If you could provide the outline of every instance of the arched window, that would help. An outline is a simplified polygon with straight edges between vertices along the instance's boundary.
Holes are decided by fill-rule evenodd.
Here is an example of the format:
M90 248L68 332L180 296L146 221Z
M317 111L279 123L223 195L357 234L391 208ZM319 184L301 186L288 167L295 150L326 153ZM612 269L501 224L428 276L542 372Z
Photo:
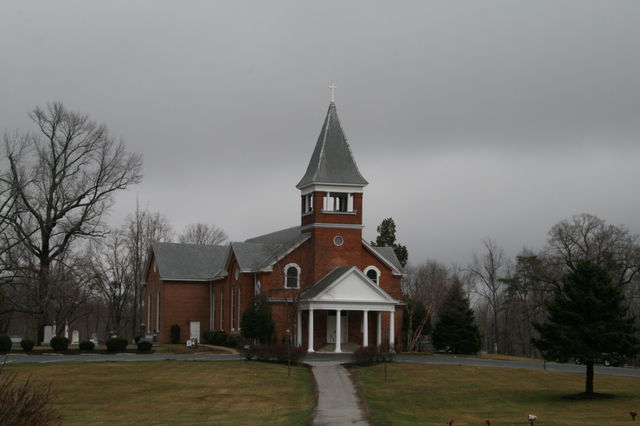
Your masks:
M374 266L368 266L364 271L365 275L373 282L378 285L380 285L380 272L378 268Z
M284 270L285 274L285 288L299 288L300 275L301 269L297 264L292 263L285 266Z

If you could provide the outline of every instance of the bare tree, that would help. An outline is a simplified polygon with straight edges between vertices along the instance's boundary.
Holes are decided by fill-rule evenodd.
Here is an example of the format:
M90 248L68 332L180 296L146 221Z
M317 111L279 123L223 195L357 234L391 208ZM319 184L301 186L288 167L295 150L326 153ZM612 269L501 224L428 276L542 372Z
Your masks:
M483 256L479 257L474 253L472 265L467 270L476 282L475 290L477 294L488 306L491 317L490 335L491 343L497 345L500 336L499 319L499 315L502 303L505 284L502 280L506 263L503 250L497 244L494 240L487 238L483 241L485 252Z
M630 283L638 273L640 266L640 243L637 235L630 234L628 230L621 226L607 225L604 220L589 214L579 214L558 223L550 230L546 250L546 254L550 263L574 269L578 261L587 260L601 267L607 271L615 283L622 285ZM566 273L566 269L558 268L560 273L558 280Z
M214 225L210 225L198 222L187 225L187 226L183 232L179 237L179 242L184 243L208 245L220 245L224 244L228 241L228 237L224 230Z
M402 281L403 293L407 298L406 315L407 351L416 350L425 328L442 302L448 291L450 280L450 275L448 269L440 263L434 260L429 260L416 267L408 268L407 277ZM423 308L425 313L420 312Z
M107 328L119 335L124 331L129 314L128 308L131 304L135 283L132 271L133 266L130 260L126 236L123 230L113 230L106 240L92 242L87 257L95 288L106 305L109 312L109 323Z
M139 155L127 153L123 142L116 142L108 133L106 126L97 124L86 115L67 110L61 103L53 103L44 108L36 107L30 115L40 132L24 135L4 136L8 167L8 171L2 175L0 183L3 191L8 191L15 196L16 212L7 219L20 244L35 258L36 278L35 305L30 313L36 316L42 325L50 319L49 305L56 283L52 278L51 268L55 261L64 257L76 239L102 237L105 233L103 218L111 204L114 193L140 181L142 161Z
M147 210L141 210L137 204L135 211L127 217L125 228L126 237L134 283L133 284L131 310L131 324L133 337L138 335L139 327L139 321L141 315L143 291L142 287L146 272L145 268L154 242L171 242L173 238L173 230L171 225L166 217L159 213L153 213Z

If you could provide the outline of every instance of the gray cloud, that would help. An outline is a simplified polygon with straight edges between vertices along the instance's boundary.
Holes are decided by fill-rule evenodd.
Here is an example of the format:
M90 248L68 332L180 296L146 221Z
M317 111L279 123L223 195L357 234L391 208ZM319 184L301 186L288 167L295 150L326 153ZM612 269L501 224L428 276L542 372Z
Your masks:
M408 244L412 262L429 257L463 264L480 246L480 238L491 235L513 253L524 245L541 248L551 225L574 213L589 212L640 232L640 200L637 194L640 123L640 31L637 24L640 6L637 1L563 1L404 2L400 5L383 2L262 3L164 2L4 2L0 7L0 125L3 129L30 128L26 112L47 101L62 100L69 107L86 112L125 139L130 150L144 154L145 183L118 198L111 220L116 223L135 206L136 193L142 204L165 213L178 228L195 221L214 222L238 240L299 222L297 182L304 172L328 105L328 82L336 81L338 112L363 175L371 182L365 193L366 235L373 239L376 224L389 215L397 219L400 239Z

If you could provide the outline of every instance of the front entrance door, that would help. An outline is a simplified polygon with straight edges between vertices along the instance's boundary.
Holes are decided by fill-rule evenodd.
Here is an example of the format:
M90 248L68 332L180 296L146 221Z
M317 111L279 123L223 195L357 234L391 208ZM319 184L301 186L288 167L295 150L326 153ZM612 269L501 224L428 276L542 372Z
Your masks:
M327 343L336 343L336 311L327 311ZM347 341L347 329L348 317L346 311L341 311L341 319L340 323L341 327L341 343L346 345Z
M198 340L199 343L200 339L200 322L198 321L191 321L190 324L190 338L194 340L194 338Z

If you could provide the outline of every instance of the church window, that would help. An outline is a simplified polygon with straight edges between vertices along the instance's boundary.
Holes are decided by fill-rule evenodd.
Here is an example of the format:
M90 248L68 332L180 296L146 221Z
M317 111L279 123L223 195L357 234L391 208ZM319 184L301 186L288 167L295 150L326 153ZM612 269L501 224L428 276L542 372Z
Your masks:
M220 293L220 330L224 330L224 293L222 290Z
M160 330L160 291L157 292L156 307L156 329L158 333Z
M235 290L232 286L230 293L230 308L231 312L230 325L231 330L234 330L235 321L234 298L234 290Z
M238 286L237 291L237 329L239 330L241 329L240 325L241 313L241 288L242 287Z
M304 208L304 213L309 213L313 211L313 193L311 193L303 196Z
M234 273L234 277L236 281L240 278L239 277L240 271L238 267L236 267Z
M335 236L333 240L334 244L337 246L342 246L344 244L344 240L343 237L339 236Z
M364 271L365 275L373 282L378 285L380 285L380 270L374 266L368 266Z
M210 330L215 330L215 293L212 289L211 293L210 308L211 311L210 316Z
M346 212L353 213L353 194L346 192L328 192L324 199L323 211L328 212Z
M151 330L152 324L151 325L152 319L152 315L151 311L152 307L152 295L150 294L148 295L147 314L147 330L150 334Z
M256 280L255 286L254 289L254 293L255 295L259 295L261 292L261 284L260 280Z
M285 288L299 288L300 275L301 269L297 264L292 263L285 266L284 270L285 272Z

